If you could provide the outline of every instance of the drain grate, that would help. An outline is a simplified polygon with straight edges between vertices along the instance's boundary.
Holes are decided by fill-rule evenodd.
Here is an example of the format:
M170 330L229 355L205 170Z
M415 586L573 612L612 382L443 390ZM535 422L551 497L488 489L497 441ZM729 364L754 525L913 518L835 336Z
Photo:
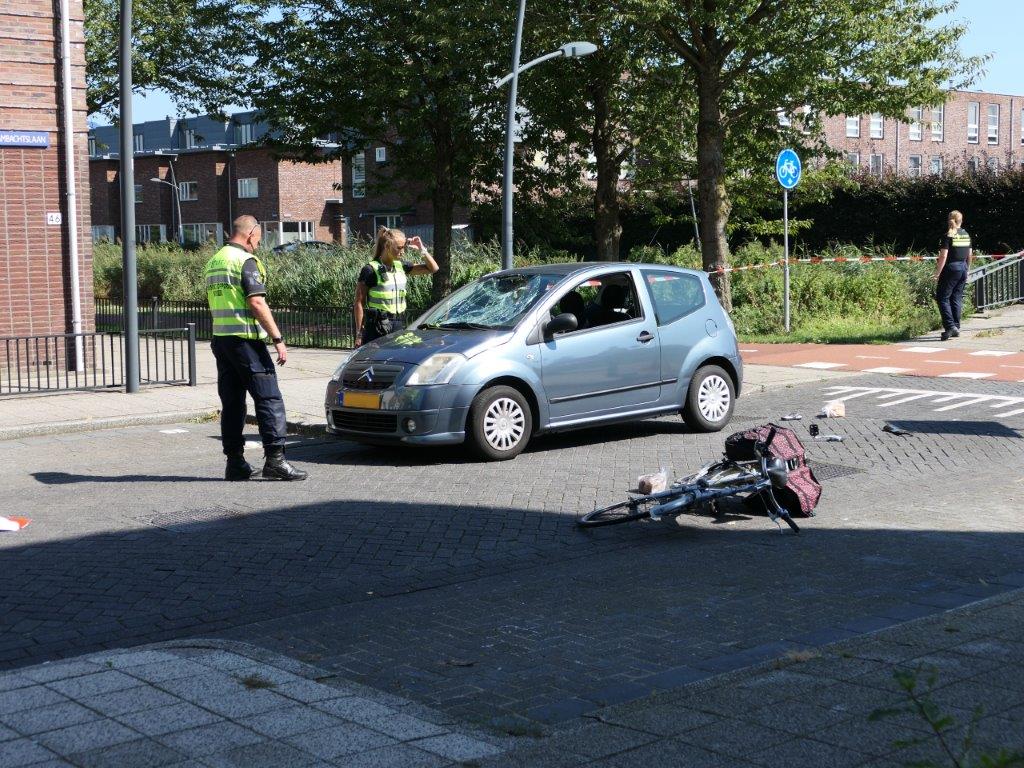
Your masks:
M141 517L140 519L158 528L178 533L196 533L207 529L212 525L220 525L228 523L240 516L236 513L224 507L213 507L197 509L186 509Z
M813 471L815 476L819 481L828 480L864 473L864 469L835 464L832 464L808 460L807 463Z

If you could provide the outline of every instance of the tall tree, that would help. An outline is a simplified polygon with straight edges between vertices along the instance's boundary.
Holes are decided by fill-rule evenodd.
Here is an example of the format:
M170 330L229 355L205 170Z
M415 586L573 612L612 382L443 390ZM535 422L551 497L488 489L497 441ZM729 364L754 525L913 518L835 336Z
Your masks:
M745 154L753 145L778 147L777 110L792 116L808 105L812 115L819 112L830 115L880 112L889 117L905 118L907 107L941 103L944 87L958 87L970 81L982 60L964 56L957 46L964 27L957 23L939 24L941 17L955 8L955 3L941 0L625 0L621 2L635 22L646 24L657 36L669 54L676 56L688 73L697 99L696 150L702 253L705 270L727 266L729 254L726 232L732 204L726 183L730 154ZM726 308L732 306L727 275L716 279L716 288ZM773 157L756 157L756 163L770 163Z
M133 4L133 79L135 92L157 89L166 90L182 111L218 112L226 105L246 100L243 84L252 77L251 35L261 22L259 3L230 0L136 0ZM119 101L119 64L120 0L84 0L85 20L87 101L88 111L114 117Z
M624 196L638 192L656 171L661 177L671 176L675 166L667 161L670 155L678 153L682 123L680 98L686 98L676 70L663 67L651 58L658 41L650 30L624 18L605 3L594 0L558 0L529 9L527 41L531 54L540 54L573 40L584 40L598 44L597 52L578 61L546 64L520 79L521 101L527 118L524 133L524 148L539 151L545 162L527 169L524 182L532 175L557 194L588 186L592 202L596 256L600 260L618 260L621 231L620 211Z
M360 151L370 140L386 145L392 180L420 183L433 207L434 253L441 270L433 277L435 298L451 290L451 230L455 205L469 202L474 182L494 179L500 158L503 92L493 88L493 80L505 67L511 23L505 10L477 0L362 0L311 0L286 12L280 21L268 24L259 45L258 61L270 71L270 85L255 102L279 134L281 147L299 156L313 160ZM321 139L332 133L342 146L325 148ZM387 188L389 175L367 180Z

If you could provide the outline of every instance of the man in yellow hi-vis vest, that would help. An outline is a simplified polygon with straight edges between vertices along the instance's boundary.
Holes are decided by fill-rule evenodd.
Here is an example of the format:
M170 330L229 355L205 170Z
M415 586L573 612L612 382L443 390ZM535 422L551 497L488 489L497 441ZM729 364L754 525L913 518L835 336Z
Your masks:
M406 286L407 276L436 273L439 267L418 237L408 238L399 230L382 227L378 230L374 258L362 268L358 278L354 306L355 334L355 346L360 346L404 327L403 317L406 310ZM423 258L423 264L406 263L401 258L409 247L418 251Z
M286 415L273 361L266 347L267 333L276 350L278 366L287 362L287 349L266 300L266 271L260 259L253 255L260 242L261 229L255 217L244 215L234 220L231 238L207 263L205 273L208 302L213 320L212 349L217 362L218 390L222 405L221 430L223 451L227 458L225 480L248 480L255 472L245 459L243 431L246 417L246 392L252 396L265 453L264 479L303 480L308 474L291 466L285 459Z

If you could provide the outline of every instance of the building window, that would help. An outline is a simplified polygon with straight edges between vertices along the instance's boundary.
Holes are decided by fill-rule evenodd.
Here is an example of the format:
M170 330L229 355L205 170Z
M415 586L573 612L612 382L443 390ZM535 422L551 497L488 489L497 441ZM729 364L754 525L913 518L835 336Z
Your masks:
M166 230L165 225L136 225L136 240L140 243L158 243L166 241Z
M870 154L870 174L879 177L883 174L884 160L884 154Z
M846 137L855 138L860 138L860 116L856 116L854 117L846 117Z
M258 179L254 177L252 178L239 178L237 181L237 197L241 199L249 199L258 198Z
M253 127L251 123L240 124L235 125L236 144L241 145L250 144L253 140L252 129Z
M989 145L998 145L999 141L999 127L1000 105L996 104L989 104L987 107L987 139Z
M366 192L365 152L361 152L353 156L352 161L352 192L353 198L365 198Z
M922 126L924 119L924 107L915 107L910 110L910 114L911 120L908 131L908 136L909 140L916 141L922 140Z
M89 156L96 156L97 150L97 146L95 137L89 135L88 140L88 152ZM1024 142L1024 139L1021 140Z
M184 128L182 130L182 146L186 149L191 149L197 147L197 137L194 129Z
M198 182L194 181L184 181L178 183L178 192L180 201L194 201L198 200Z
M143 184L134 184L134 195L135 205L143 203Z
M289 221L281 222L282 243L286 243L296 241L304 242L313 240L314 226L313 221L307 220L305 221Z
M113 243L115 239L115 227L111 225L92 225L92 239L93 243L105 242L109 242Z
M970 143L979 143L980 116L980 104L976 102L971 102L968 104L967 121L967 141Z
M860 165L860 154L857 152L847 152L846 155L846 161L852 169L858 169Z
M880 139L884 138L884 119L881 113L873 113L870 117L870 138L875 139Z
M144 151L144 134L133 134L133 144L135 152L140 152Z
M988 157L986 163L987 168L990 172L994 173L998 173L999 169L999 159L996 157Z
M908 158L908 175L911 177L920 177L922 174L922 155L910 155Z
M388 215L374 215L374 231L375 233L381 226L389 228L400 228L402 225L402 216L400 215L386 214Z
M786 128L791 127L792 121L789 115L783 110L779 109L777 113L778 124L782 127Z
M377 147L375 150L375 158L376 162L381 163L385 162L387 158L386 147Z
M943 159L941 155L934 155L930 157L930 173L934 175L941 175L943 172Z
M967 162L967 169L969 173L976 174L980 167L980 163L978 157L970 157Z
M192 223L182 225L182 234L185 245L201 245L207 243L219 245L223 245L223 225L219 223Z
M932 108L931 113L932 118L931 125L931 141L940 142L944 140L944 104L936 107Z

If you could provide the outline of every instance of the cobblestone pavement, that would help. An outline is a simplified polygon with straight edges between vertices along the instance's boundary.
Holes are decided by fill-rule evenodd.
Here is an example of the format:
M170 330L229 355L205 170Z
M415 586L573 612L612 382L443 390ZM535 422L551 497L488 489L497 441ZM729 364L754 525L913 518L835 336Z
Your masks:
M0 766L81 766L199 768L305 768L405 766L412 768L439 768L501 755L515 740L466 732L447 719L408 702L358 685L322 676L316 668L237 644L200 642L101 653L0 675Z
M885 390L905 386L906 380L874 375L777 389L740 399L736 429L796 410L805 414L801 432L836 385L879 390L848 402L848 418L821 422L824 430L844 433L845 443L808 443L810 455L829 476L820 516L805 522L803 536L780 535L768 521L735 506L719 519L689 516L679 525L640 524L587 533L575 529L577 514L622 497L639 474L663 465L681 473L720 453L723 435L690 435L677 419L663 419L606 429L549 437L512 463L477 465L457 451L380 451L324 440L298 439L289 454L314 476L304 484L222 483L215 425L183 425L184 432L148 427L0 443L10 510L35 519L26 530L0 538L1 656L9 669L108 647L213 635L255 643L471 722L521 732L785 654L945 610L1023 583L1020 514L1024 415L995 418L990 399L938 413L928 397L886 407ZM918 378L913 386L936 392L1015 395L1019 386ZM899 437L881 432L885 419L910 427L915 434Z

